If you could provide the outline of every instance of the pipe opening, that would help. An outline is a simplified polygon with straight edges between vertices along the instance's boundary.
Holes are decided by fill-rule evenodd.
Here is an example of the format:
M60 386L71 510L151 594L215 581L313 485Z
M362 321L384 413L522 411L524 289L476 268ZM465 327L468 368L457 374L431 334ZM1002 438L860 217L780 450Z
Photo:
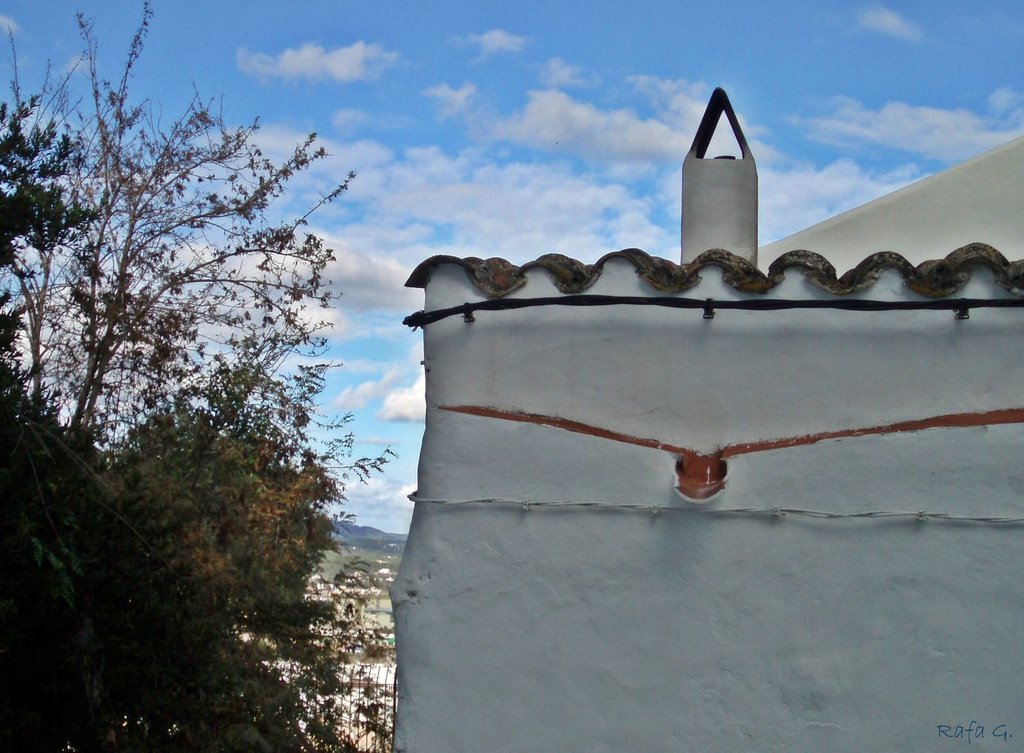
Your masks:
M697 455L681 456L676 463L676 491L687 500L695 502L705 502L722 490L725 486L727 474L727 464L720 451L712 455Z

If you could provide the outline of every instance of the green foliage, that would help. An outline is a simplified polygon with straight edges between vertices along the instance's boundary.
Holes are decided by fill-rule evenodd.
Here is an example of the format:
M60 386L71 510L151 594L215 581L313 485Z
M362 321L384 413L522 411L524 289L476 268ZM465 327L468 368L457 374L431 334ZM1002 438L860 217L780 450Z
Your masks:
M59 135L53 122L41 127L32 120L39 109L39 97L34 97L25 102L17 98L13 105L0 102L0 200L0 268L12 266L16 257L15 242L39 249L53 249L65 242L89 218L81 206L65 201L64 188L61 182L72 157L73 143L67 134Z
M243 359L242 365L218 369L199 393L183 398L136 429L115 454L107 473L118 482L117 513L133 524L134 531L122 530L117 551L94 552L93 559L106 568L102 575L106 622L95 627L108 664L132 670L106 679L103 722L124 749L157 750L269 750L344 749L332 724L335 694L344 693L336 670L345 657L341 644L350 625L331 602L307 598L308 583L323 551L332 546L327 506L338 496L336 481L323 469L328 461L304 443L295 419L303 413L284 403L273 417L267 415L265 396L289 391L285 384L263 374ZM318 744L313 749L304 730L317 730ZM104 551L115 542L102 541ZM149 636L139 641L140 628Z
M221 365L206 384L154 414L115 449L90 458L90 449L65 447L58 439L59 428L36 425L29 438L13 436L26 417L5 424L4 449L21 444L11 457L33 467L27 476L12 462L6 480L33 477L33 484L8 483L3 490L5 546L0 561L4 622L1 665L8 694L0 717L7 744L40 750L91 749L155 751L348 750L338 723L338 698L347 691L338 669L361 631L344 599L310 599L308 581L332 541L328 507L338 496L337 480L325 469L333 460L315 452L302 434L305 407L287 402L305 391L263 374L243 357L239 366ZM61 708L59 725L49 715Z
M0 107L0 751L352 751L338 722L349 681L337 669L365 635L352 601L358 577L342 572L338 587L311 594L310 581L333 542L331 513L343 497L345 481L379 471L387 457L351 459L352 439L341 424L325 425L315 414L324 366L279 370L291 357L316 350L318 321L305 307L330 303L321 275L332 255L318 239L296 232L304 220L272 226L262 216L290 179L322 154L309 139L283 165L271 165L252 144L254 129L229 130L198 98L168 129L160 129L147 104L132 105L126 88L149 20L148 8L119 82L112 86L98 75L91 27L83 21L92 110L46 112L35 98ZM80 124L61 133L53 122Z
M65 681L77 665L64 647L75 646L76 636L72 619L77 603L76 583L83 572L84 562L74 543L80 520L81 506L95 498L95 487L85 470L92 455L90 443L67 436L39 394L31 398L24 388L30 377L22 368L18 344L20 317L16 295L5 289L0 294L0 550L0 750L16 750L28 748L57 750L63 737L72 733L85 708L84 695ZM29 242L45 249L68 240L87 216L80 208L64 200L59 181L70 156L69 140L60 138L52 126L40 127L33 122L37 101L0 105L0 271L12 267L17 251ZM52 734L51 709L68 710L69 724L62 734Z

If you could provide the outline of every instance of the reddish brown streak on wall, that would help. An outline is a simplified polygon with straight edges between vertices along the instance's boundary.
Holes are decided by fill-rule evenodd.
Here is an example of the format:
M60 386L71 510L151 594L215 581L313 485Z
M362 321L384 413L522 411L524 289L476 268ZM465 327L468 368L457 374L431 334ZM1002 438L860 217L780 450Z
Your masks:
M677 489L686 496L697 499L706 499L722 489L725 482L726 458L765 451L812 444L831 439L886 434L937 428L954 428L1019 423L1024 423L1024 408L1001 409L982 412L947 414L920 419L868 427L846 429L791 437L728 445L713 453L698 453L693 450L649 438L639 437L563 418L480 406L439 406L440 410L552 427L572 432L665 451L677 455Z

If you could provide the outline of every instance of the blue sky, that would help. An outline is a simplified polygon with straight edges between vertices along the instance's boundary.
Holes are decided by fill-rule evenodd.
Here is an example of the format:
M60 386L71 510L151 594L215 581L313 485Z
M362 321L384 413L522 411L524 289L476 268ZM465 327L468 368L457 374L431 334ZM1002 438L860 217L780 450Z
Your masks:
M332 156L298 181L280 209L296 213L353 169L358 176L344 199L313 217L312 225L338 252L330 277L343 294L330 335L332 355L343 361L324 396L325 412L352 412L359 451L369 454L389 445L399 456L380 479L350 487L348 507L364 524L402 532L408 525L422 422L421 336L401 326L402 317L422 306L421 293L402 287L413 266L433 254L500 256L521 263L553 251L591 262L607 252L630 246L678 260L679 167L713 87L726 87L754 152L760 176L760 241L769 242L1024 134L1024 7L1012 2L891 2L649 2L411 2L154 0L154 18L134 85L135 94L156 100L169 119L181 111L195 89L205 98L220 98L226 119L239 125L260 117L260 139L269 153L282 153L310 131L317 132ZM115 76L141 12L141 2L21 0L0 5L0 22L13 31L23 82L39 82L48 63L64 69L81 51L74 12L93 19L102 68Z

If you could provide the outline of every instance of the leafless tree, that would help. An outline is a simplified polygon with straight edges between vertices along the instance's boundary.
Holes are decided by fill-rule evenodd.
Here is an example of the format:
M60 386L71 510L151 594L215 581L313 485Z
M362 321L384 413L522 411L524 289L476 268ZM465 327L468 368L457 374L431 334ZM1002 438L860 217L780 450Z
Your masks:
M69 428L107 432L128 424L151 409L172 383L186 384L202 371L210 353L248 337L263 344L268 361L281 357L298 345L315 345L322 318L317 308L327 306L333 296L322 275L333 254L318 238L302 231L309 214L284 224L269 222L268 211L292 178L326 155L312 134L279 164L267 158L256 145L257 123L241 128L228 127L213 103L195 94L182 115L164 126L157 107L151 100L132 101L129 88L151 18L147 5L119 77L111 83L99 71L96 41L89 21L78 17L85 48L80 64L88 84L82 97L68 96L66 79L45 97L54 109L46 115L68 128L76 147L68 194L91 215L85 229L72 240L43 251L27 245L16 250L16 263L0 283L20 298L25 323L24 338L33 391L56 401ZM318 201L318 207L337 198L347 187L352 174Z

